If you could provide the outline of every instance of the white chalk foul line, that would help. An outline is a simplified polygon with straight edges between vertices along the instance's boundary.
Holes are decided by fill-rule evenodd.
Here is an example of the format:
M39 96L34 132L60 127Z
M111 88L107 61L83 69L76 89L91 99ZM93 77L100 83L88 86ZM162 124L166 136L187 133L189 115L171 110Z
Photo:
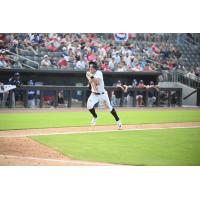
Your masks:
M99 165L103 166L110 165L112 164L106 164L94 162L90 161L92 162L83 161L69 160L52 159L45 158L35 157L20 156L8 155L0 155L0 158L4 158L5 159L9 158L20 159L32 160L39 161L45 161L52 162L63 163L70 164L74 165L72 164L85 165Z
M4 135L0 135L0 139L1 137L6 138L11 138L33 136L38 136L53 135L57 135L74 134L91 133L95 133L112 132L117 132L132 131L136 131L151 130L155 130L172 129L176 129L193 128L200 128L200 126L184 126L178 127L179 126L175 127L165 127L155 128L157 127L151 128L129 128L118 130L115 129L111 130L110 129L106 130L95 130L79 131L65 132L57 133L59 132L43 133L28 134L12 135L13 134L7 135L9 134ZM30 130L31 132L31 129Z

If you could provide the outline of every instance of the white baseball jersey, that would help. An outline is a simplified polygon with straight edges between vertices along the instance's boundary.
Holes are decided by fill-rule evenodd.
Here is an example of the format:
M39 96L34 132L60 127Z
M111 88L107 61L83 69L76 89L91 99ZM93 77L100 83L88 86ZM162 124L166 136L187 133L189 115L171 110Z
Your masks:
M101 102L101 104L108 108L111 111L113 109L110 103L110 101L107 92L104 87L104 83L103 76L102 72L99 70L98 69L94 75L93 73L94 78L100 78L99 83L97 86L95 83L91 82L91 92L92 92L89 98L88 97L87 106L88 109L92 109L96 103Z
M94 78L96 78L100 79L99 82L99 84L97 85L95 85L92 81L91 86L91 91L97 93L101 93L105 92L104 85L103 75L101 71L99 70L98 69L94 75L93 73Z

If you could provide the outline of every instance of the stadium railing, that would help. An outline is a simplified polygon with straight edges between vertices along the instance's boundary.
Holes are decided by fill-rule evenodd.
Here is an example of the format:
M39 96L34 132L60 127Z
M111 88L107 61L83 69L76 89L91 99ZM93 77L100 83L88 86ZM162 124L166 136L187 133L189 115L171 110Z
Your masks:
M169 72L167 78L168 79L164 81L177 82L179 82L183 84L196 89L200 87L200 77L193 75L188 75L188 73L187 72L177 71L172 71L174 72Z
M81 91L81 105L82 107L86 107L87 96L88 92L88 87L84 86L51 86L52 85L44 86L31 86L25 85L21 87L16 89L16 90L20 91L19 90L23 91L23 99L24 107L26 108L28 104L28 91L32 90L36 91L40 91L39 92L36 98L40 99L39 100L39 106L41 109L44 105L44 92L47 91L53 91L54 93L54 101L53 106L56 107L58 106L58 95L61 90L67 93L67 106L68 108L72 107L72 93L74 92ZM166 106L172 106L173 104L178 106L182 106L182 88L159 88L158 92L157 93L157 97L156 106L161 106L163 103L164 100L166 102ZM133 102L133 107L136 106L135 100L137 91L141 91L144 92L144 106L147 107L148 101L148 88L132 88L128 91L134 91ZM112 86L108 86L106 87L105 87L108 92L109 97L111 98L112 92L117 88ZM8 107L12 108L12 102L11 97L9 100ZM12 96L13 90L10 90L10 96ZM124 102L124 95L122 95L122 102ZM127 106L122 103L121 106ZM176 101L176 103L172 103L172 101Z

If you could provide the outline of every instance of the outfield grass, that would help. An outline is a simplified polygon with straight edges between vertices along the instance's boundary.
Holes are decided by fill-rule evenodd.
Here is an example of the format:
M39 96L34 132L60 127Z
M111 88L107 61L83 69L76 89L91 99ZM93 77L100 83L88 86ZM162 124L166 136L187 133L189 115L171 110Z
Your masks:
M91 116L89 112L51 112L49 113L0 113L0 130L24 129L37 128L62 127L71 126L87 126L90 124ZM159 111L145 110L140 111L127 111L119 112L119 115L123 122L123 124L135 124L156 123L179 122L193 122L200 121L200 110L172 110L168 111L164 110ZM98 112L99 118L98 125L111 125L116 123L113 118L109 112Z
M38 136L31 137L31 138L56 150L74 159L91 161L95 161L119 164L147 166L161 166L165 165L169 166L200 165L200 128L192 128L188 129L173 129L153 130L117 132L91 133L64 135Z

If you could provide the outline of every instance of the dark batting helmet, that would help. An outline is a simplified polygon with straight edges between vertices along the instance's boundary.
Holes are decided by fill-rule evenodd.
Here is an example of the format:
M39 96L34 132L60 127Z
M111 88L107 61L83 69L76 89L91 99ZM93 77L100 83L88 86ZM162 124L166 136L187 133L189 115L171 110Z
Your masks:
M98 70L98 66L96 62L89 62L89 68L92 67L96 69L97 70Z

